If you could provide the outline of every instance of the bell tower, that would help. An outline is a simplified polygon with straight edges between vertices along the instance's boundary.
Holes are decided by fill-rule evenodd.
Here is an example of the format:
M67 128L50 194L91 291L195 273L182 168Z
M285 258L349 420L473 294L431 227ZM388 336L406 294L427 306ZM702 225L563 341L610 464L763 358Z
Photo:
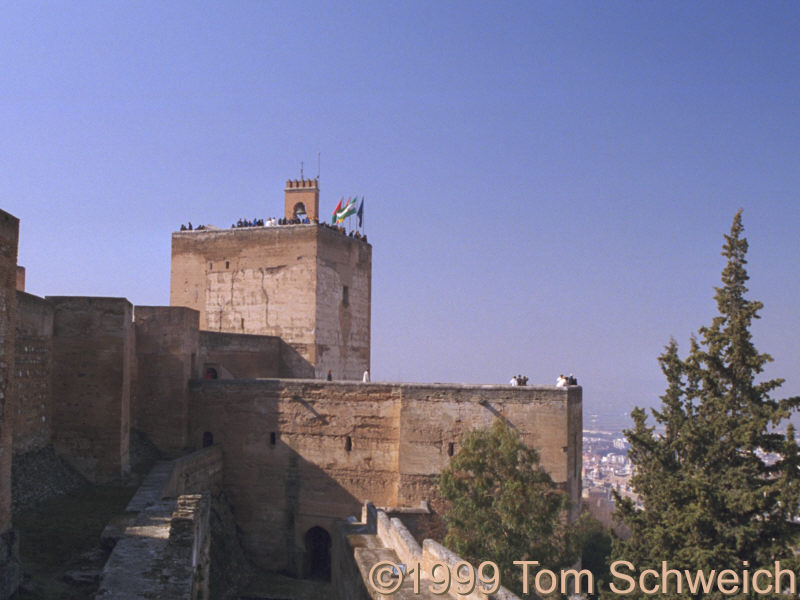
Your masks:
M285 209L284 216L288 221L299 216L297 215L305 215L312 221L319 218L319 187L317 179L304 179L298 180L287 180L285 191Z

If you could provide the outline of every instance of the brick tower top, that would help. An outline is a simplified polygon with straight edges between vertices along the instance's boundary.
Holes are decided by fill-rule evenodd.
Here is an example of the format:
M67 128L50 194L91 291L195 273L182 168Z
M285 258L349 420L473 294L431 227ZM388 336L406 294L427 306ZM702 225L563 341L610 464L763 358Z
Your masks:
M317 179L304 179L287 180L285 191L285 210L284 217L288 220L295 218L302 218L302 214L306 216L312 221L319 216L319 187Z

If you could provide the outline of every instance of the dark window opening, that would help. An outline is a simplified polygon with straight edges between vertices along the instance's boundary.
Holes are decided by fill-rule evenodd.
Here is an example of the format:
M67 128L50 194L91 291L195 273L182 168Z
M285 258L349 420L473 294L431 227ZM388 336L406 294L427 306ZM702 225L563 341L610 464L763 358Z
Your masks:
M204 378L207 379L218 379L218 374L217 370L213 367L208 367L205 369Z
M243 331L245 326L244 323L244 318L241 318L241 328Z
M270 444L271 446L275 446L276 444L276 432L271 432L270 435Z
M447 450L448 456L452 457L454 454L454 444L455 443L451 442L448 444L448 448Z
M331 577L331 538L327 531L321 527L315 526L307 531L305 535L305 576L309 579L315 580L330 581Z
M343 286L342 301L344 306L348 306L349 304L349 290L348 286Z
M349 453L352 449L352 440L350 436L347 436L346 439L345 446L345 450Z
M207 431L203 433L203 438L202 442L203 448L205 448L213 445L213 433Z
M209 264L209 270L213 270L213 262L212 262L210 263Z
M302 220L306 215L306 209L303 203L298 203L294 206L293 213L293 217Z
M225 268L228 269L229 267L229 261L226 261L225 264Z

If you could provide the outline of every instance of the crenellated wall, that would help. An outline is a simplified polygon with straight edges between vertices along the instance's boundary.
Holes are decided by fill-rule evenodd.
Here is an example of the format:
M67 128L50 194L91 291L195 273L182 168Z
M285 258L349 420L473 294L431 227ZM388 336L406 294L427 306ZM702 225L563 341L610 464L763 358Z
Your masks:
M581 388L486 386L460 385L368 384L304 380L196 381L190 382L190 442L197 448L209 433L222 449L226 460L225 487L236 508L236 518L244 533L243 544L257 563L267 568L301 571L304 534L315 525L331 532L334 522L357 512L362 501L368 499L381 506L418 506L421 501L435 498L437 476L458 448L460 436L473 428L489 426L496 418L504 419L519 432L523 441L539 450L543 464L555 481L563 485L575 502L579 500L581 441Z
M284 205L284 217L288 220L295 218L297 212L302 206L308 219L312 221L318 218L319 214L319 189L318 180L314 179L296 179L294 180L287 180L284 195L285 200Z

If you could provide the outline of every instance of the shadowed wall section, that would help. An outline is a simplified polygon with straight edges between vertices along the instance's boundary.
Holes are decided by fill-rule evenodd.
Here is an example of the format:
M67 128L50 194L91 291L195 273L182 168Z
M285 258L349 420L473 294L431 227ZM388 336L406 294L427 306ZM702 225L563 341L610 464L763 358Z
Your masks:
M14 426L14 453L22 453L40 449L50 444L51 428L51 383L53 316L53 306L40 297L17 291L17 318L14 362L15 366L15 374L14 385L16 402L16 418Z
M187 447L188 397L188 379L199 376L198 357L198 313L191 309L171 307L137 306L135 310L137 377L132 414L134 427L145 434L165 455L173 457L179 455Z
M15 328L16 320L17 256L19 221L10 214L0 211L0 599L9 598L16 590L19 580L18 545L11 519L11 472L13 437L13 429L16 407L14 396L14 380Z
M581 429L581 388L486 386L459 385L369 384L300 380L198 381L190 382L190 434L192 446L201 448L204 434L210 433L225 455L225 487L232 500L247 550L261 567L303 572L306 533L314 526L331 532L335 521L358 513L360 503L366 498L381 506L414 506L436 496L437 475L449 462L449 444L457 453L460 436L473 428L489 426L497 417L505 420L518 431L524 442L540 451L542 464L577 504L580 494Z

